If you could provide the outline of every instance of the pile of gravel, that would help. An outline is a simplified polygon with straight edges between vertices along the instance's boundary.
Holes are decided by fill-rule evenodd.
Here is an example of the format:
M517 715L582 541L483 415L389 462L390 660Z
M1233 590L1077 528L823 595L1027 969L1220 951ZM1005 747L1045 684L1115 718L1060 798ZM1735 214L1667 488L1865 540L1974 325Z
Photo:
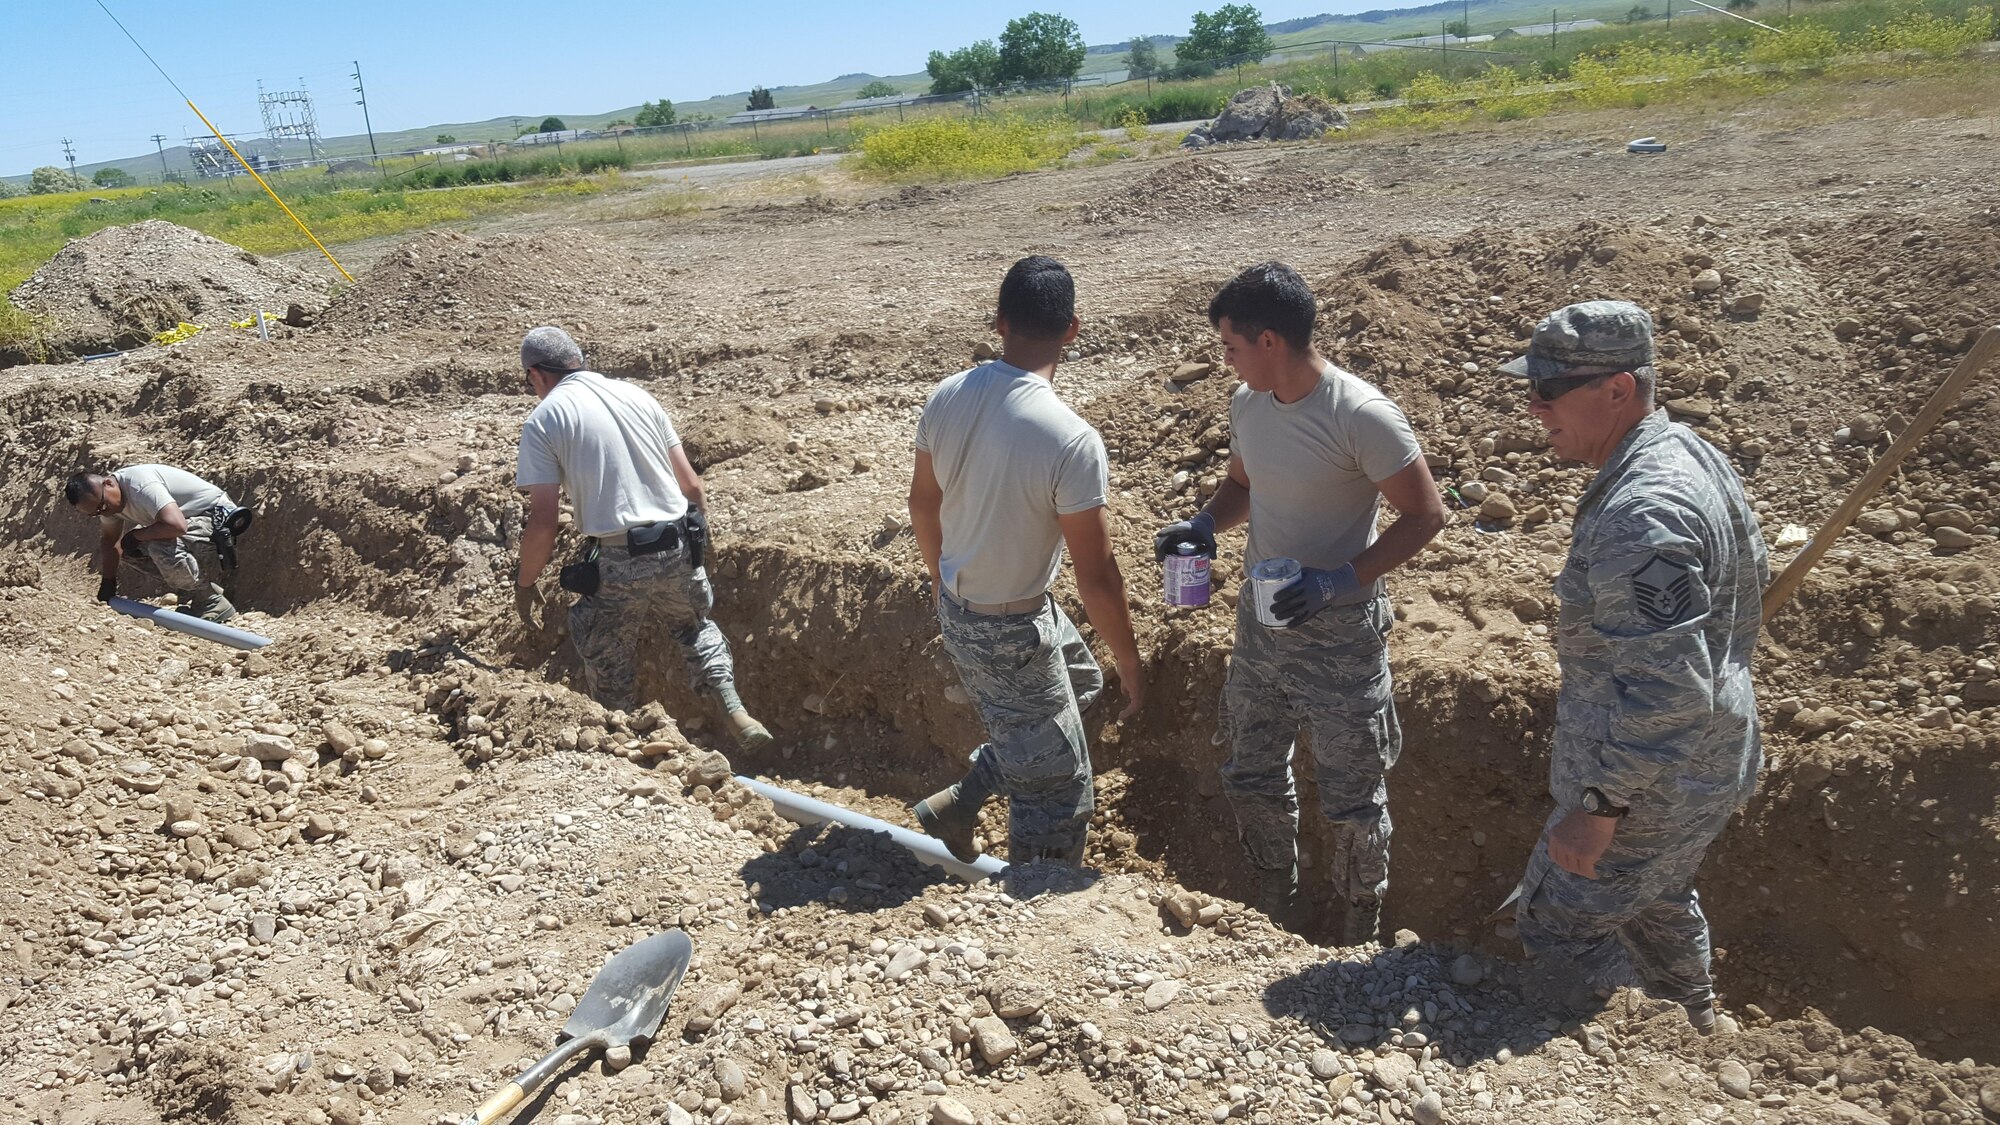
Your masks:
M141 345L154 334L184 321L202 324L248 318L260 308L278 313L294 303L315 310L327 300L327 285L292 266L259 257L233 245L170 222L151 220L127 226L109 227L69 243L9 296L15 307L44 319L51 359L67 359Z

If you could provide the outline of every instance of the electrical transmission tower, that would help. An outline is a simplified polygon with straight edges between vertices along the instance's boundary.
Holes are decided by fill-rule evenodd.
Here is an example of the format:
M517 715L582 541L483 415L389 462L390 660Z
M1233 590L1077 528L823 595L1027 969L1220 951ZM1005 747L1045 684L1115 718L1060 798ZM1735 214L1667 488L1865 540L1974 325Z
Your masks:
M266 92L259 81L259 105L263 120L266 138L272 145L271 159L275 165L282 166L285 162L284 142L288 140L304 140L308 153L302 163L315 163L322 158L321 145L312 98L301 77L298 90Z

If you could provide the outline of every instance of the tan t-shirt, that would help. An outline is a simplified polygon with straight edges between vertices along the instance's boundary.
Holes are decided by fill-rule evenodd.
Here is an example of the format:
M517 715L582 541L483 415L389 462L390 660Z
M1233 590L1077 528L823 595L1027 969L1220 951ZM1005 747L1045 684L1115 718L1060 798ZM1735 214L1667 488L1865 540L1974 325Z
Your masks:
M106 521L120 521L132 530L149 527L158 521L160 511L170 505L177 505L184 518L193 518L217 506L231 507L230 499L222 489L184 469L162 464L140 464L121 469L110 475L119 483L123 505L119 514L104 517Z
M645 389L587 370L566 375L525 421L520 442L516 486L560 484L571 500L579 533L586 536L613 536L635 527L682 518L689 507L671 467L670 450L681 443L664 408Z
M941 582L962 601L995 604L1037 597L1052 585L1060 567L1062 543L1058 517L1106 505L1108 489L1107 458L1101 436L1062 402L1049 381L997 360L943 380L927 402L917 428L915 447L931 455L934 473L943 492Z
M1318 386L1296 403L1279 403L1273 394L1238 386L1231 400L1232 451L1242 456L1251 484L1247 567L1268 558L1289 557L1308 567L1331 569L1351 561L1375 540L1380 497L1376 484L1409 466L1422 454L1407 419L1393 401L1365 381L1328 363ZM1383 588L1379 580L1334 602L1351 605L1377 596Z

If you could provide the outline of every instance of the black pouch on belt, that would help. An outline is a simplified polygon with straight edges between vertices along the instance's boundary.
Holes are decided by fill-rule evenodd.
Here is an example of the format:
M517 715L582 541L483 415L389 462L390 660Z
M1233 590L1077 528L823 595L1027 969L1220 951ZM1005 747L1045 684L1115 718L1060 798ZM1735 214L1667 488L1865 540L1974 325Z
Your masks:
M560 568L558 585L563 589L587 597L595 596L601 586L601 575L599 565L599 551L596 543L593 539L580 560Z
M627 547L630 554L637 557L668 551L678 547L683 538L681 521L666 521L628 530L627 535Z
M684 517L686 540L688 544L688 556L691 569L699 569L704 565L706 549L708 541L708 529L705 518L701 511L691 508Z

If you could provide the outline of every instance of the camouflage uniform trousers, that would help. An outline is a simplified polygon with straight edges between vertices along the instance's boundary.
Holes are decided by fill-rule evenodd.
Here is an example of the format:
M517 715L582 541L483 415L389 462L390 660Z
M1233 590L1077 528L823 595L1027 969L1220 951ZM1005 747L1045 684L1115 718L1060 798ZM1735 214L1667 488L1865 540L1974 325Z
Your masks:
M1246 581L1239 598L1236 643L1223 698L1222 728L1232 743L1232 755L1220 770L1249 863L1262 870L1287 870L1295 863L1299 810L1291 759L1299 730L1310 732L1322 813L1335 827L1335 852L1330 879L1336 891L1349 903L1379 902L1387 890L1391 821L1387 805L1386 774L1400 756L1401 732L1395 709L1385 639L1393 620L1386 596L1353 605L1329 607L1308 621L1290 629L1266 627L1256 620L1252 587Z
M1080 861L1094 802L1092 770L1081 715L1101 693L1105 678L1071 619L1048 597L1035 611L1003 615L974 614L947 597L939 599L938 612L943 643L983 721L989 741L974 749L966 783L974 793L999 793L1010 798L1009 856L1017 861L1044 858Z
M722 631L708 616L714 605L713 592L705 570L690 567L685 547L634 557L624 545L602 545L599 549L600 587L596 594L581 598L569 609L570 634L583 665L591 695L606 707L630 711L637 707L636 678L639 645L664 624L681 644L692 686L698 691L733 685L733 660Z
M1597 865L1598 879L1587 880L1557 866L1548 854L1547 833L1572 810L1559 807L1550 817L1528 863L1516 909L1518 934L1530 956L1550 963L1574 984L1606 988L1628 983L1633 972L1649 996L1688 1005L1705 1005L1714 998L1710 970L1710 932L1692 883L1707 851L1734 809L1727 804L1718 810L1686 810L1675 820L1632 823L1641 815L1638 810L1622 819L1608 849Z
M174 539L157 539L139 542L143 553L126 552L122 558L124 563L161 581L168 589L181 593L196 590L211 580L220 586L221 573L212 541L218 518L226 515L228 510L217 508L187 518L187 531Z

